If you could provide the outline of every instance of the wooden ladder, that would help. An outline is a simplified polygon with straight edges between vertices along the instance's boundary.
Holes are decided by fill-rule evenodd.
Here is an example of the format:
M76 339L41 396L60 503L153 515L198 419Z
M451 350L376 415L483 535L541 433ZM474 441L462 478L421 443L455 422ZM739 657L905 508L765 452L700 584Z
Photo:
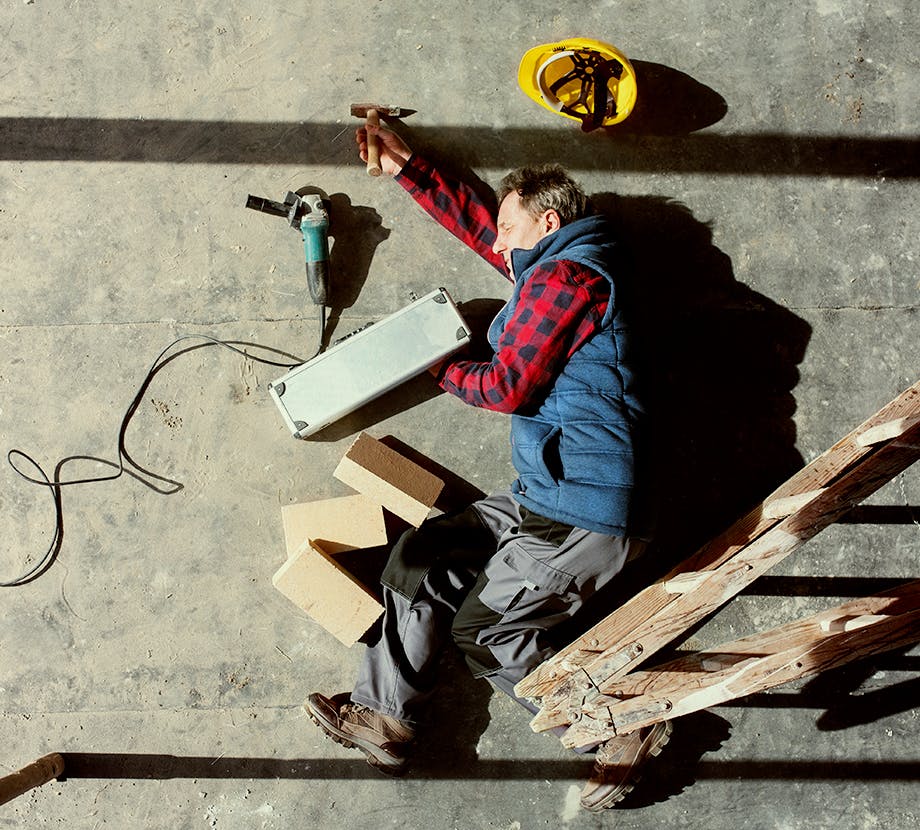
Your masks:
M920 580L874 596L858 599L814 616L703 651L691 653L647 671L635 672L637 666L685 631L718 609L753 581L920 458L920 385L919 381L783 484L765 501L661 579L645 589L525 677L514 690L540 707L530 726L537 732L568 725L560 740L568 748L586 747L656 722L684 715L859 659L920 641Z

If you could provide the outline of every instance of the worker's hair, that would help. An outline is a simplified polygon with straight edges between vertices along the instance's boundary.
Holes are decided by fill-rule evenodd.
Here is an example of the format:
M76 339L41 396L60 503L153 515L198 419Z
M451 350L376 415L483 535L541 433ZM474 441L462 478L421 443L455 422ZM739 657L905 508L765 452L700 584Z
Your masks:
M587 198L581 186L573 180L562 166L557 164L545 164L537 166L528 166L510 172L502 180L497 191L499 205L510 192L516 192L520 198L522 206L535 219L548 210L555 210L564 225L581 218L589 211Z

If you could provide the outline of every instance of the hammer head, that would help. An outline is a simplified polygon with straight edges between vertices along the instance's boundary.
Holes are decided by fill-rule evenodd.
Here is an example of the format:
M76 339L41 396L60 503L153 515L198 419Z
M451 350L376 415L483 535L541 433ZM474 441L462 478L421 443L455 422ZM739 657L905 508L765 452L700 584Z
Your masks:
M376 110L380 117L385 119L394 118L402 118L413 114L417 111L392 105L382 105L369 103L351 104L351 115L356 117L363 118L367 116L368 111Z

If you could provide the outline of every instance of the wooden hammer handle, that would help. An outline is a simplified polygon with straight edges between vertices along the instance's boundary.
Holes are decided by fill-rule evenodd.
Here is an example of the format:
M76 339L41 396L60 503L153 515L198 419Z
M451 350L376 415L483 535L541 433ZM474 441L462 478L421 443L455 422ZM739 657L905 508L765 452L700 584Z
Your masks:
M64 759L59 753L52 753L41 758L17 772L0 778L0 804L3 804L22 794L51 780L60 777L64 769Z
M371 133L369 129L367 132L367 171L370 176L380 176L382 172L380 161L380 155L379 140L377 135ZM373 109L369 109L366 114L366 127L374 126L375 127L379 126L379 115L377 110Z

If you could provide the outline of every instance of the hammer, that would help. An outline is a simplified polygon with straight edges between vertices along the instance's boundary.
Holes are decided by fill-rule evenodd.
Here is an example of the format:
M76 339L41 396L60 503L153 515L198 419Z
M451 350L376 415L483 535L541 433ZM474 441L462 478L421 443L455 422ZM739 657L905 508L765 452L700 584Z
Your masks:
M360 118L365 118L365 127L378 126L381 116L386 120L405 117L414 113L416 111L396 106L387 106L364 103L364 104L351 104L351 115ZM375 177L381 175L382 170L379 158L379 141L377 136L368 131L367 136L367 170L368 174Z

